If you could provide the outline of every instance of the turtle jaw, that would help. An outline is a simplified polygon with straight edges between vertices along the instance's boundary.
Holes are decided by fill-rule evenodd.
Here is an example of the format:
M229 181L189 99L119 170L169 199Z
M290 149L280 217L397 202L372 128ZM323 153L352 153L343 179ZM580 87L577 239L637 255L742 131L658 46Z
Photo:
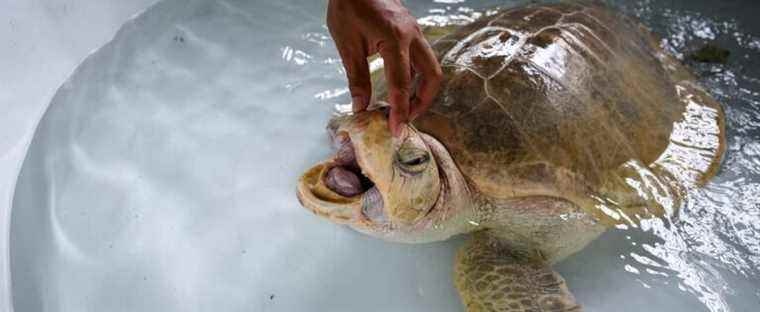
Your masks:
M378 189L370 179L363 172L357 160L350 140L345 135L340 138L331 135L334 144L337 148L337 154L332 158L316 165L304 173L299 180L297 188L297 195L300 202L306 209L335 223L363 227L371 227L373 223L383 223L385 216L383 201Z
M302 206L316 214L339 224L350 224L357 220L361 213L361 195L350 197L346 197L337 193L329 188L325 182L326 176L330 169L336 165L333 161L326 161L315 166L310 169L299 179L297 189L297 196Z

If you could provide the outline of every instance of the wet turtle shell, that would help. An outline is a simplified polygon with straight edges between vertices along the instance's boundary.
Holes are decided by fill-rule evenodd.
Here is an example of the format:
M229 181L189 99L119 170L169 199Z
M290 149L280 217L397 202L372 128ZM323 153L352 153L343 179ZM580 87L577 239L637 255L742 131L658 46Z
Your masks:
M661 49L656 38L645 28L624 15L610 11L604 6L561 3L495 11L436 40L432 46L439 58L444 74L441 90L430 110L413 122L416 127L441 141L448 149L462 171L480 193L495 198L508 198L539 195L565 198L608 219L620 221L629 216L663 213L673 209L685 189L702 183L714 174L724 149L723 114L720 105L695 83L695 78L679 63ZM383 86L380 82L377 94L382 97Z

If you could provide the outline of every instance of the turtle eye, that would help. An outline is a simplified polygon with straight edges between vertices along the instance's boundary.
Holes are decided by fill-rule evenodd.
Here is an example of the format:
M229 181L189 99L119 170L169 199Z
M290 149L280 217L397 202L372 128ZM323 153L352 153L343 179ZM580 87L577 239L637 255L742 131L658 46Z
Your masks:
M427 167L430 160L430 156L428 152L424 150L415 147L407 146L403 146L397 151L395 159L398 166L403 170L409 173L415 174L424 171Z

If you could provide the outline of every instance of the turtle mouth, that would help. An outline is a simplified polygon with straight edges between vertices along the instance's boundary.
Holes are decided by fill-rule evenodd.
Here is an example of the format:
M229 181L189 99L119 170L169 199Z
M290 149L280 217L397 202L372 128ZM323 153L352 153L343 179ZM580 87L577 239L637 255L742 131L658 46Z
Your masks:
M363 194L375 186L373 182L363 173L361 168L358 163L353 145L347 135L342 135L337 139L333 139L337 144L337 151L331 163L328 167L323 181L326 187L339 195L350 198Z
M359 163L352 143L347 133L342 132L331 136L336 152L332 158L318 164L307 171L299 180L297 193L299 200L304 207L319 215L341 224L363 222L379 223L386 221L382 197L374 182L364 173Z

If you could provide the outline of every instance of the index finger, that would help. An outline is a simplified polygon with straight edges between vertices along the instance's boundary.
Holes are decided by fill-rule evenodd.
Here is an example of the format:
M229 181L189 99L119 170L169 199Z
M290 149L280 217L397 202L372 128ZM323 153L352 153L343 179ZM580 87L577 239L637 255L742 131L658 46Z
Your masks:
M352 99L352 107L354 112L358 112L366 110L369 104L372 93L371 77L364 47L358 44L351 45L339 46L338 49L341 56L349 84L349 89Z

